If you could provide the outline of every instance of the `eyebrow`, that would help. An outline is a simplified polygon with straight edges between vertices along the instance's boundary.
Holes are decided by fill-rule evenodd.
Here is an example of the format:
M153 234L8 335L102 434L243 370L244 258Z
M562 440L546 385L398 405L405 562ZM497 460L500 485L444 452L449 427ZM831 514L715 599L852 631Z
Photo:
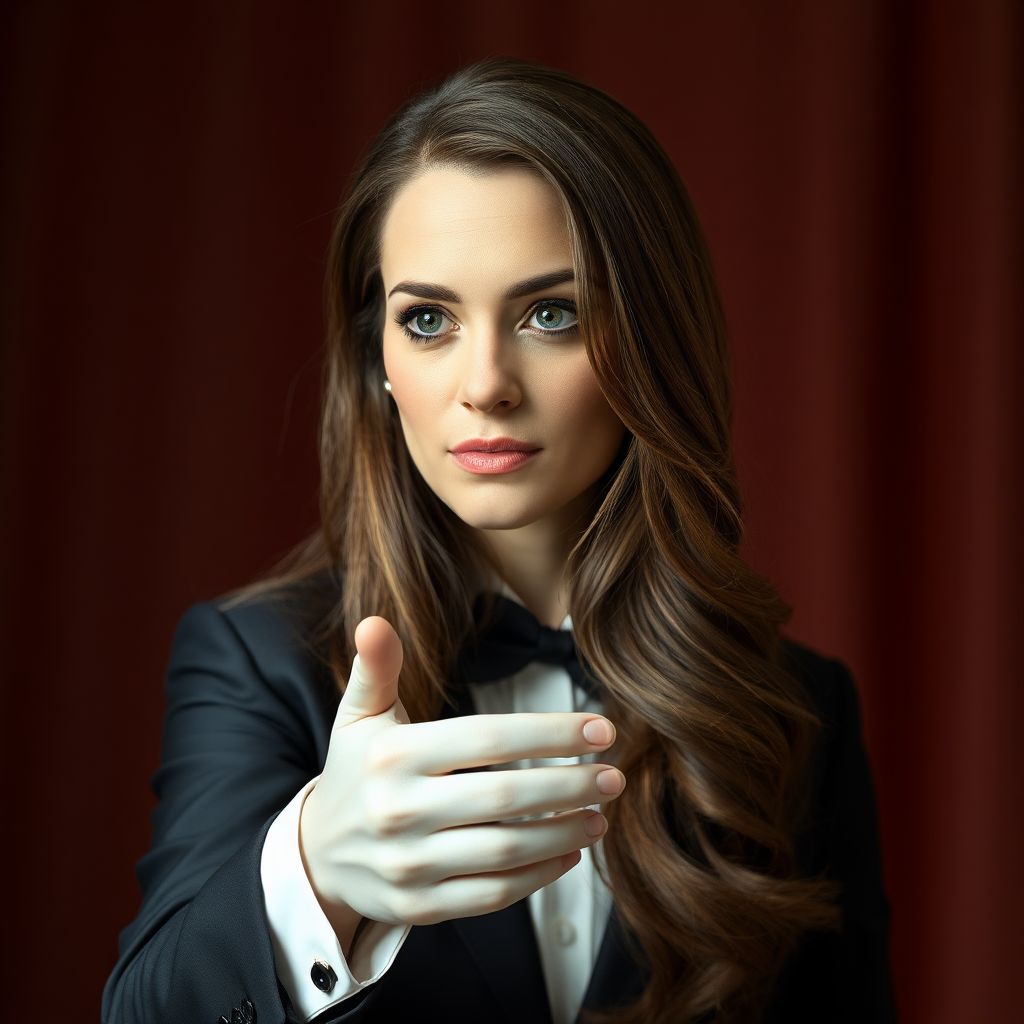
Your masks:
M526 279L511 286L502 296L506 302L574 280L574 272L571 267ZM457 293L440 284L424 282L404 281L396 285L388 294L388 298L399 292L423 298L459 304L462 300Z

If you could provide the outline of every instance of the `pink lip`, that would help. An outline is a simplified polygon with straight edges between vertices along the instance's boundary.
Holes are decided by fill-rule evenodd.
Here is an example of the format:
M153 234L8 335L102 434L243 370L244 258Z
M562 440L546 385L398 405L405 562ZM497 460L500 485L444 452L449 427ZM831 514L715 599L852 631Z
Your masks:
M449 450L454 459L463 469L476 474L498 474L510 472L530 461L541 449L528 443L505 437L487 439L479 438L462 442Z

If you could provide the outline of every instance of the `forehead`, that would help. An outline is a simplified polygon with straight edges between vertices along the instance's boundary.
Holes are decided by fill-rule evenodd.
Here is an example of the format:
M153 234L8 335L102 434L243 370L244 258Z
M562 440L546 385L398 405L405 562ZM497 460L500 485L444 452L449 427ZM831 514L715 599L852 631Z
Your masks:
M522 167L481 170L441 167L427 170L400 189L384 223L382 235L382 273L386 284L408 279L456 285L458 278L468 285L499 277L506 285L510 276L519 278L571 266L571 247L565 214L556 191L535 171Z

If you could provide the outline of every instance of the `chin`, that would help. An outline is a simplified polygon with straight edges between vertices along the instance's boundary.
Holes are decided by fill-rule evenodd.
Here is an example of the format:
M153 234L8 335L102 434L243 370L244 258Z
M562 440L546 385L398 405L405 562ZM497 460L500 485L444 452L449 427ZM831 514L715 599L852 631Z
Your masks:
M528 502L518 502L510 495L489 496L487 500L476 500L460 496L451 501L446 502L454 513L469 526L481 530L509 530L527 526L544 517L551 509Z

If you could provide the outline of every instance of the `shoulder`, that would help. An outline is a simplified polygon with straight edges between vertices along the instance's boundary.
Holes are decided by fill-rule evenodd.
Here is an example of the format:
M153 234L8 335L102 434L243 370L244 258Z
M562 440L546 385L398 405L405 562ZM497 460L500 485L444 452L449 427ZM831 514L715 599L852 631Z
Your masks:
M786 666L802 685L821 726L817 742L816 772L820 784L826 781L836 767L864 757L859 693L851 672L842 661L826 656L787 639L784 644Z
M849 724L848 720L852 714L859 729L859 705L856 686L850 671L842 661L828 657L810 648L787 639L784 643L784 664L802 685L826 732L840 726Z
M803 646L787 641L786 648L789 668L803 685L820 722L808 779L809 813L805 821L804 847L816 871L828 864L852 863L843 870L849 874L861 870L853 862L877 861L877 816L871 772L863 737L859 695L850 671L841 661L825 657Z
M889 908L884 886L877 810L869 762L863 741L858 691L848 668L841 662L787 640L786 665L802 684L821 724L810 766L807 807L796 837L797 862L806 878L827 878L839 885L837 901L844 920L840 933L810 933L780 979L772 1009L764 1016L766 1021L895 1021L888 957Z
M316 624L308 604L292 595L273 592L202 603L189 607L178 625L166 677L169 707L201 697L205 704L212 702L287 710L302 720L318 722L332 718L339 698L328 663L325 643L317 635Z
M205 655L221 651L226 655L243 653L262 669L272 671L296 660L323 656L315 640L315 631L309 619L295 602L280 594L269 593L252 596L231 597L195 604L185 612L177 628L172 656L177 658L201 651Z

